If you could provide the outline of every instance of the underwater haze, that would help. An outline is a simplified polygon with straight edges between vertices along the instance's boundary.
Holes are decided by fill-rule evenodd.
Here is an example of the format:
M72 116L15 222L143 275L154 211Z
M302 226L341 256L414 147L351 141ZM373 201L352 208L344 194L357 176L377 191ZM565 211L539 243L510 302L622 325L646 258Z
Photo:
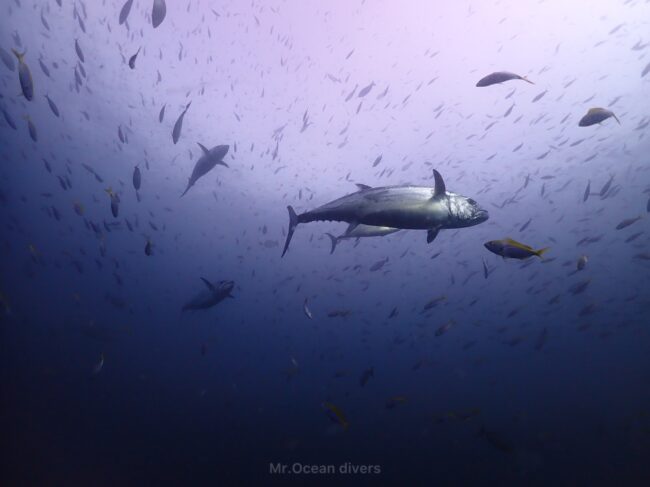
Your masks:
M8 486L184 486L303 485L650 486L650 0L502 0L416 1L362 0L1 0L0 7L0 423L3 449L0 482Z

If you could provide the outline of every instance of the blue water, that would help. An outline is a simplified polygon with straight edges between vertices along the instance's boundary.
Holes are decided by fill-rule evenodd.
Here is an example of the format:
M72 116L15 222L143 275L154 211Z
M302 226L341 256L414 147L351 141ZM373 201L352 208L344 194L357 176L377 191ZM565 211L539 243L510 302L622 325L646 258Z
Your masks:
M650 111L650 1L577 1L419 2L358 1L312 2L167 1L164 21L153 29L150 1L135 1L125 23L118 23L123 1L3 0L0 6L0 45L9 57L0 67L0 184L0 425L3 441L0 480L10 486L89 485L648 485L650 444L650 206ZM447 190L474 199L491 214L489 221L469 228L442 230L430 245L422 229L339 243L333 255L326 232L341 235L345 222L300 223L285 257L280 258L288 226L287 204L303 213L356 190L354 184L433 186L433 168L443 176ZM208 310L182 311L184 305L208 289L200 278L235 281L232 295ZM227 157L180 198L202 150L198 146L230 145ZM486 242L510 237L535 249L550 247L542 258L504 259L483 247ZM14 48L22 54L33 79L34 100L22 97ZM480 88L475 84L488 73L506 70L528 78ZM616 114L599 125L579 128L578 121L594 106ZM177 144L172 141L173 126L190 101ZM136 195L131 178L138 165L143 183ZM118 217L112 216L110 189L118 200ZM37 130L37 142L30 137L27 115ZM54 101L61 115L55 116L44 95ZM583 270L576 270L580 256L589 258ZM127 62L141 48L132 70Z

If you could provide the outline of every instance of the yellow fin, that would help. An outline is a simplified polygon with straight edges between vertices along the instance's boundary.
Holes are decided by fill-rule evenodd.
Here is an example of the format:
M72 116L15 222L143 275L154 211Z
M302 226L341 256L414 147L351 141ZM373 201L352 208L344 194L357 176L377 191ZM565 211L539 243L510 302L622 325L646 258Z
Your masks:
M514 239L507 237L509 238L504 239L505 242L513 246L526 250L533 251L533 248L531 247L514 240Z
M541 258L545 252L546 253L550 248L551 247L546 247L533 252L535 253L534 254Z

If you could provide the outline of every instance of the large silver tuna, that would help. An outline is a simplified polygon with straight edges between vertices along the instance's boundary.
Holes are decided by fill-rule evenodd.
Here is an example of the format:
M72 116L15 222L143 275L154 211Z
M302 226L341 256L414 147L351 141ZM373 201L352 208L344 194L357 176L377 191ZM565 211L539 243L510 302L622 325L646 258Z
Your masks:
M435 187L411 186L392 186L373 188L361 185L359 191L333 201L313 210L297 215L291 206L288 206L290 222L285 244L282 255L285 255L296 227L300 223L316 221L344 221L350 224L347 233L351 233L359 224L405 229L427 230L427 242L432 242L440 230L469 227L482 223L488 219L488 212L480 207L473 199L446 191L444 180L437 170L433 170Z

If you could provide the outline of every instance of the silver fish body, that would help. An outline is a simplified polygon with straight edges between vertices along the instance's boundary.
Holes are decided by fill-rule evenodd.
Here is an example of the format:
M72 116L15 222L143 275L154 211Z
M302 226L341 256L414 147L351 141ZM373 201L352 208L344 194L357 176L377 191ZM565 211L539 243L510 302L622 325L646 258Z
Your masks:
M229 166L223 161L223 159L229 151L229 145L219 145L209 150L201 144L198 144L203 152L203 154L194 167L186 188L181 197L185 195L196 182L197 180L205 175L217 165Z

